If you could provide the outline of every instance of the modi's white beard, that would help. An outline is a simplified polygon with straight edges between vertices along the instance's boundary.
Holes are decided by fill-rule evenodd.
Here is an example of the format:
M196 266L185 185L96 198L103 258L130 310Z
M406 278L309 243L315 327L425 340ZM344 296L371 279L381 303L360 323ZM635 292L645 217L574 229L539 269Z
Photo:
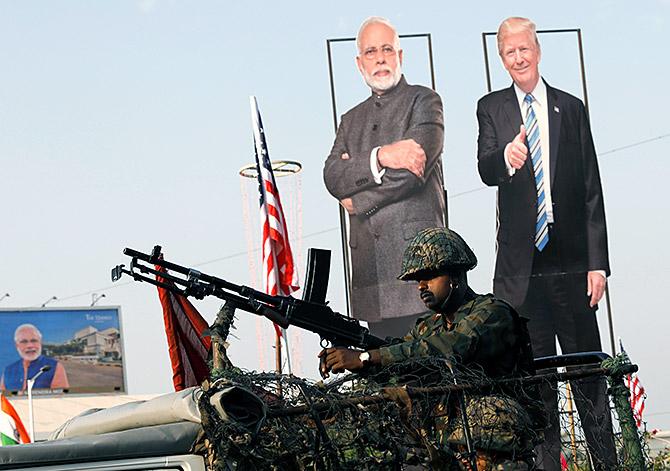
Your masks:
M363 76L366 83L373 91L380 92L385 92L395 87L399 83L402 73L400 65L399 65L394 69L387 68L393 72L389 76L377 78L373 75L363 71Z
M20 351L18 351L21 358L27 361L33 361L37 359L42 354L42 350L41 346L34 352L27 352L23 353Z

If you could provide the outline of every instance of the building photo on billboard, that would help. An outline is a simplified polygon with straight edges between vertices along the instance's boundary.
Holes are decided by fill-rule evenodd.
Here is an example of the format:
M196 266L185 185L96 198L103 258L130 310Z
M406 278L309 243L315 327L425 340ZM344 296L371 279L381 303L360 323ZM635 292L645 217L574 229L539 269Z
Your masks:
M121 393L126 391L120 313L119 307L86 307L82 308L46 308L0 309L0 389L7 394L24 395L30 388L35 394L70 393Z

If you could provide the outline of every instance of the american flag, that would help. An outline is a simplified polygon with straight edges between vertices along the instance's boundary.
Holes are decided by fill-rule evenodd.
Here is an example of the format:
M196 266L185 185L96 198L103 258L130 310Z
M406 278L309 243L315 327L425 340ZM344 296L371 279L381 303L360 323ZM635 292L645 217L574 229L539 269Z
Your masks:
M644 388L641 384L637 375L638 374L628 374L625 379L625 383L630 392L630 396L629 400L632 408L634 417L638 428L642 425L642 418L645 407L646 393ZM624 349L621 339L619 339L620 347L622 353L628 355Z
M261 118L256 99L251 95L250 100L259 188L260 200L260 216L262 231L262 281L265 292L272 295L287 295L299 289L298 273L295 267L288 236L288 231L270 159ZM276 325L277 334L281 335Z
M630 401L637 427L639 428L642 424L642 417L645 406L646 393L644 388L641 384L636 374L632 374L626 376L626 384L630 391Z

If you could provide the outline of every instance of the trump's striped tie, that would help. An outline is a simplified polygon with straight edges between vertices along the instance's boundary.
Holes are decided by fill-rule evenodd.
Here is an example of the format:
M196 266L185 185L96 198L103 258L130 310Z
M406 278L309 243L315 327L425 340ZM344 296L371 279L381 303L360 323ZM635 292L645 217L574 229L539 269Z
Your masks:
M527 94L524 100L527 106L526 111L525 125L527 140L533 167L537 197L537 209L535 233L535 245L539 251L542 251L548 242L549 238L544 185L542 158L542 149L540 145L540 132L536 115L532 106L534 99L531 94Z

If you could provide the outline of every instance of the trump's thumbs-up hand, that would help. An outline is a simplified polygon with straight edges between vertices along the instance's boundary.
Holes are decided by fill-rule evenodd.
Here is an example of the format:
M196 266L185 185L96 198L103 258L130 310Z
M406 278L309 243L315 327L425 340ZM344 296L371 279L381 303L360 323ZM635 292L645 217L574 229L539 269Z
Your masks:
M527 158L528 150L525 142L526 138L526 130L524 125L520 125L520 131L509 145L507 158L510 165L515 169L520 169L524 164Z

